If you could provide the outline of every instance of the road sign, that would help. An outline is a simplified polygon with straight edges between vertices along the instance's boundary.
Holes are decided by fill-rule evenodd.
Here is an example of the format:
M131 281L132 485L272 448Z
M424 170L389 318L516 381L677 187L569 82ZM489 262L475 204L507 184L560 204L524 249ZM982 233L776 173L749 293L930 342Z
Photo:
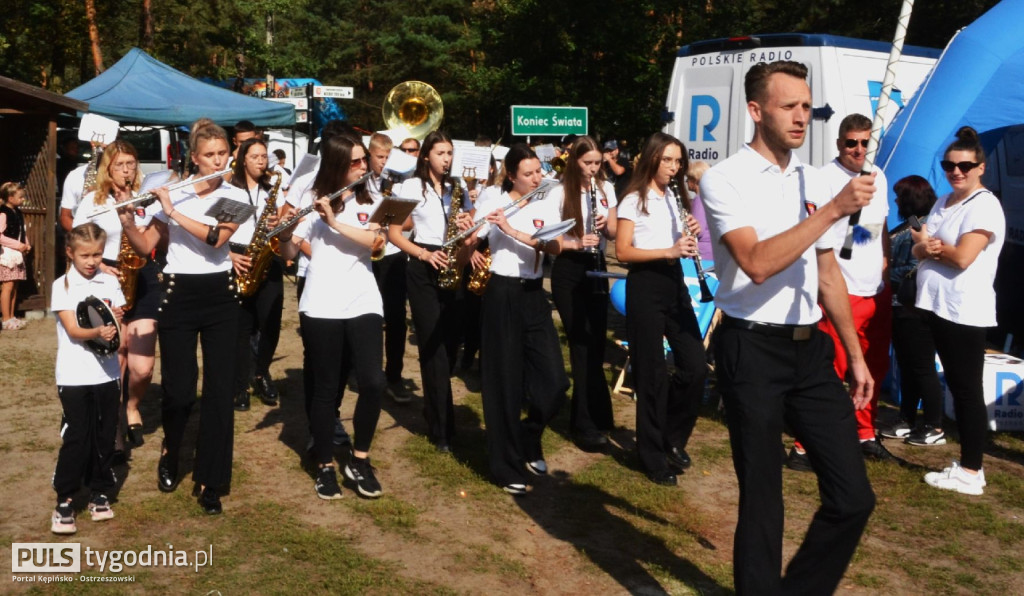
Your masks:
M532 106L512 105L511 110L512 127L510 132L514 136L541 135L564 135L571 134L584 135L588 133L588 108L584 107L552 106Z
M301 86L299 87L292 87L288 89L289 97L294 98L306 98L306 86Z
M313 87L313 97L353 99L354 91L353 87L331 86L318 86Z
M304 110L302 111L296 111L295 115L296 117L296 123L305 123L309 121L309 112Z
M308 100L304 97L299 98L291 97L288 98L266 98L267 100L282 103L289 103L293 105L296 110L308 110Z

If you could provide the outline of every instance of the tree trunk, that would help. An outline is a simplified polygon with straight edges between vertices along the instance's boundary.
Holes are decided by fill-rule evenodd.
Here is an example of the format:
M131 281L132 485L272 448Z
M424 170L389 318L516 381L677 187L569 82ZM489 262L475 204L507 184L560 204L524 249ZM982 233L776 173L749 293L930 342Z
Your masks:
M98 30L96 22L96 13L94 0L85 0L85 8L94 67L95 75L99 75L104 70Z
M142 49L148 52L152 52L153 46L153 24L151 8L151 0L142 0L142 7L140 15L140 21L139 44Z

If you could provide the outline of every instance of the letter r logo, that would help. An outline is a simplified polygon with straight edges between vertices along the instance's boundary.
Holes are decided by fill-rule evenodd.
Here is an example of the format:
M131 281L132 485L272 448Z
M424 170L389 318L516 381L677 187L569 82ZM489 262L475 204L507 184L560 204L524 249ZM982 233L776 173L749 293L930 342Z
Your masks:
M718 102L713 96L707 95L694 95L691 100L691 105L689 135L689 142L697 141L697 130L699 118L702 112L701 107L709 108L710 112L710 116L707 121L703 126L703 134L700 140L714 142L716 140L712 134L718 123L720 118L720 107ZM702 110L705 114L709 110Z

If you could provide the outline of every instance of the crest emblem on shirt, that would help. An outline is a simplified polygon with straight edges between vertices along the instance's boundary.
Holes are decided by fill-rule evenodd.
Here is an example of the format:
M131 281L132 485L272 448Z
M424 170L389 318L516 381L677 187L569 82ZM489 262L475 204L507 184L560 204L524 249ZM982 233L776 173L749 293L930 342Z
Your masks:
M813 215L818 207L817 204L811 201L805 201L804 203L806 211L808 215Z
M369 213L367 212L358 212L357 214L358 220L361 224L365 224L368 222L369 218Z
M600 201L601 205L606 209L608 208L608 202L607 198L602 198Z
M533 220L533 224L537 230L544 226L544 220L542 219L535 219Z
M135 209L135 216L141 218L145 217L145 208L144 208L140 206Z

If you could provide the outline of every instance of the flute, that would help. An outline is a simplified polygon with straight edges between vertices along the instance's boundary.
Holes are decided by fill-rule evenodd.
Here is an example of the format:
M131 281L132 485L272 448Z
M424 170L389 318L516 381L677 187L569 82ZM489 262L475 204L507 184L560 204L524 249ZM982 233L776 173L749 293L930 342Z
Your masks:
M699 251L692 258L696 270L700 288L701 295L700 302L704 303L713 301L713 295L706 281L706 275L703 269ZM676 200L680 216L682 228L687 236L694 237L689 227L686 222L689 212L685 209L681 193L678 182L674 178L669 181L669 186Z
M522 204L536 198L541 198L555 186L559 184L558 181L550 178L543 178L539 186L535 189L517 199L512 200L501 208L504 211L521 208ZM473 234L477 230L487 223L486 216L478 220L470 227L444 243L443 245L446 249L450 244L460 243L466 238Z
M152 192L146 192L123 201L112 204L89 215L90 219L119 208L137 203L144 203L144 206L152 203L158 197ZM208 180L224 176L233 171L233 162L232 165L222 170L197 178L190 178L167 187L169 192Z
M267 239L273 238L285 230L298 222L304 217L315 210L316 206L315 200L312 204L299 210L290 218L271 230L267 234ZM369 171L357 180L346 186L324 197L330 201L334 200L345 192L365 182L371 176Z

